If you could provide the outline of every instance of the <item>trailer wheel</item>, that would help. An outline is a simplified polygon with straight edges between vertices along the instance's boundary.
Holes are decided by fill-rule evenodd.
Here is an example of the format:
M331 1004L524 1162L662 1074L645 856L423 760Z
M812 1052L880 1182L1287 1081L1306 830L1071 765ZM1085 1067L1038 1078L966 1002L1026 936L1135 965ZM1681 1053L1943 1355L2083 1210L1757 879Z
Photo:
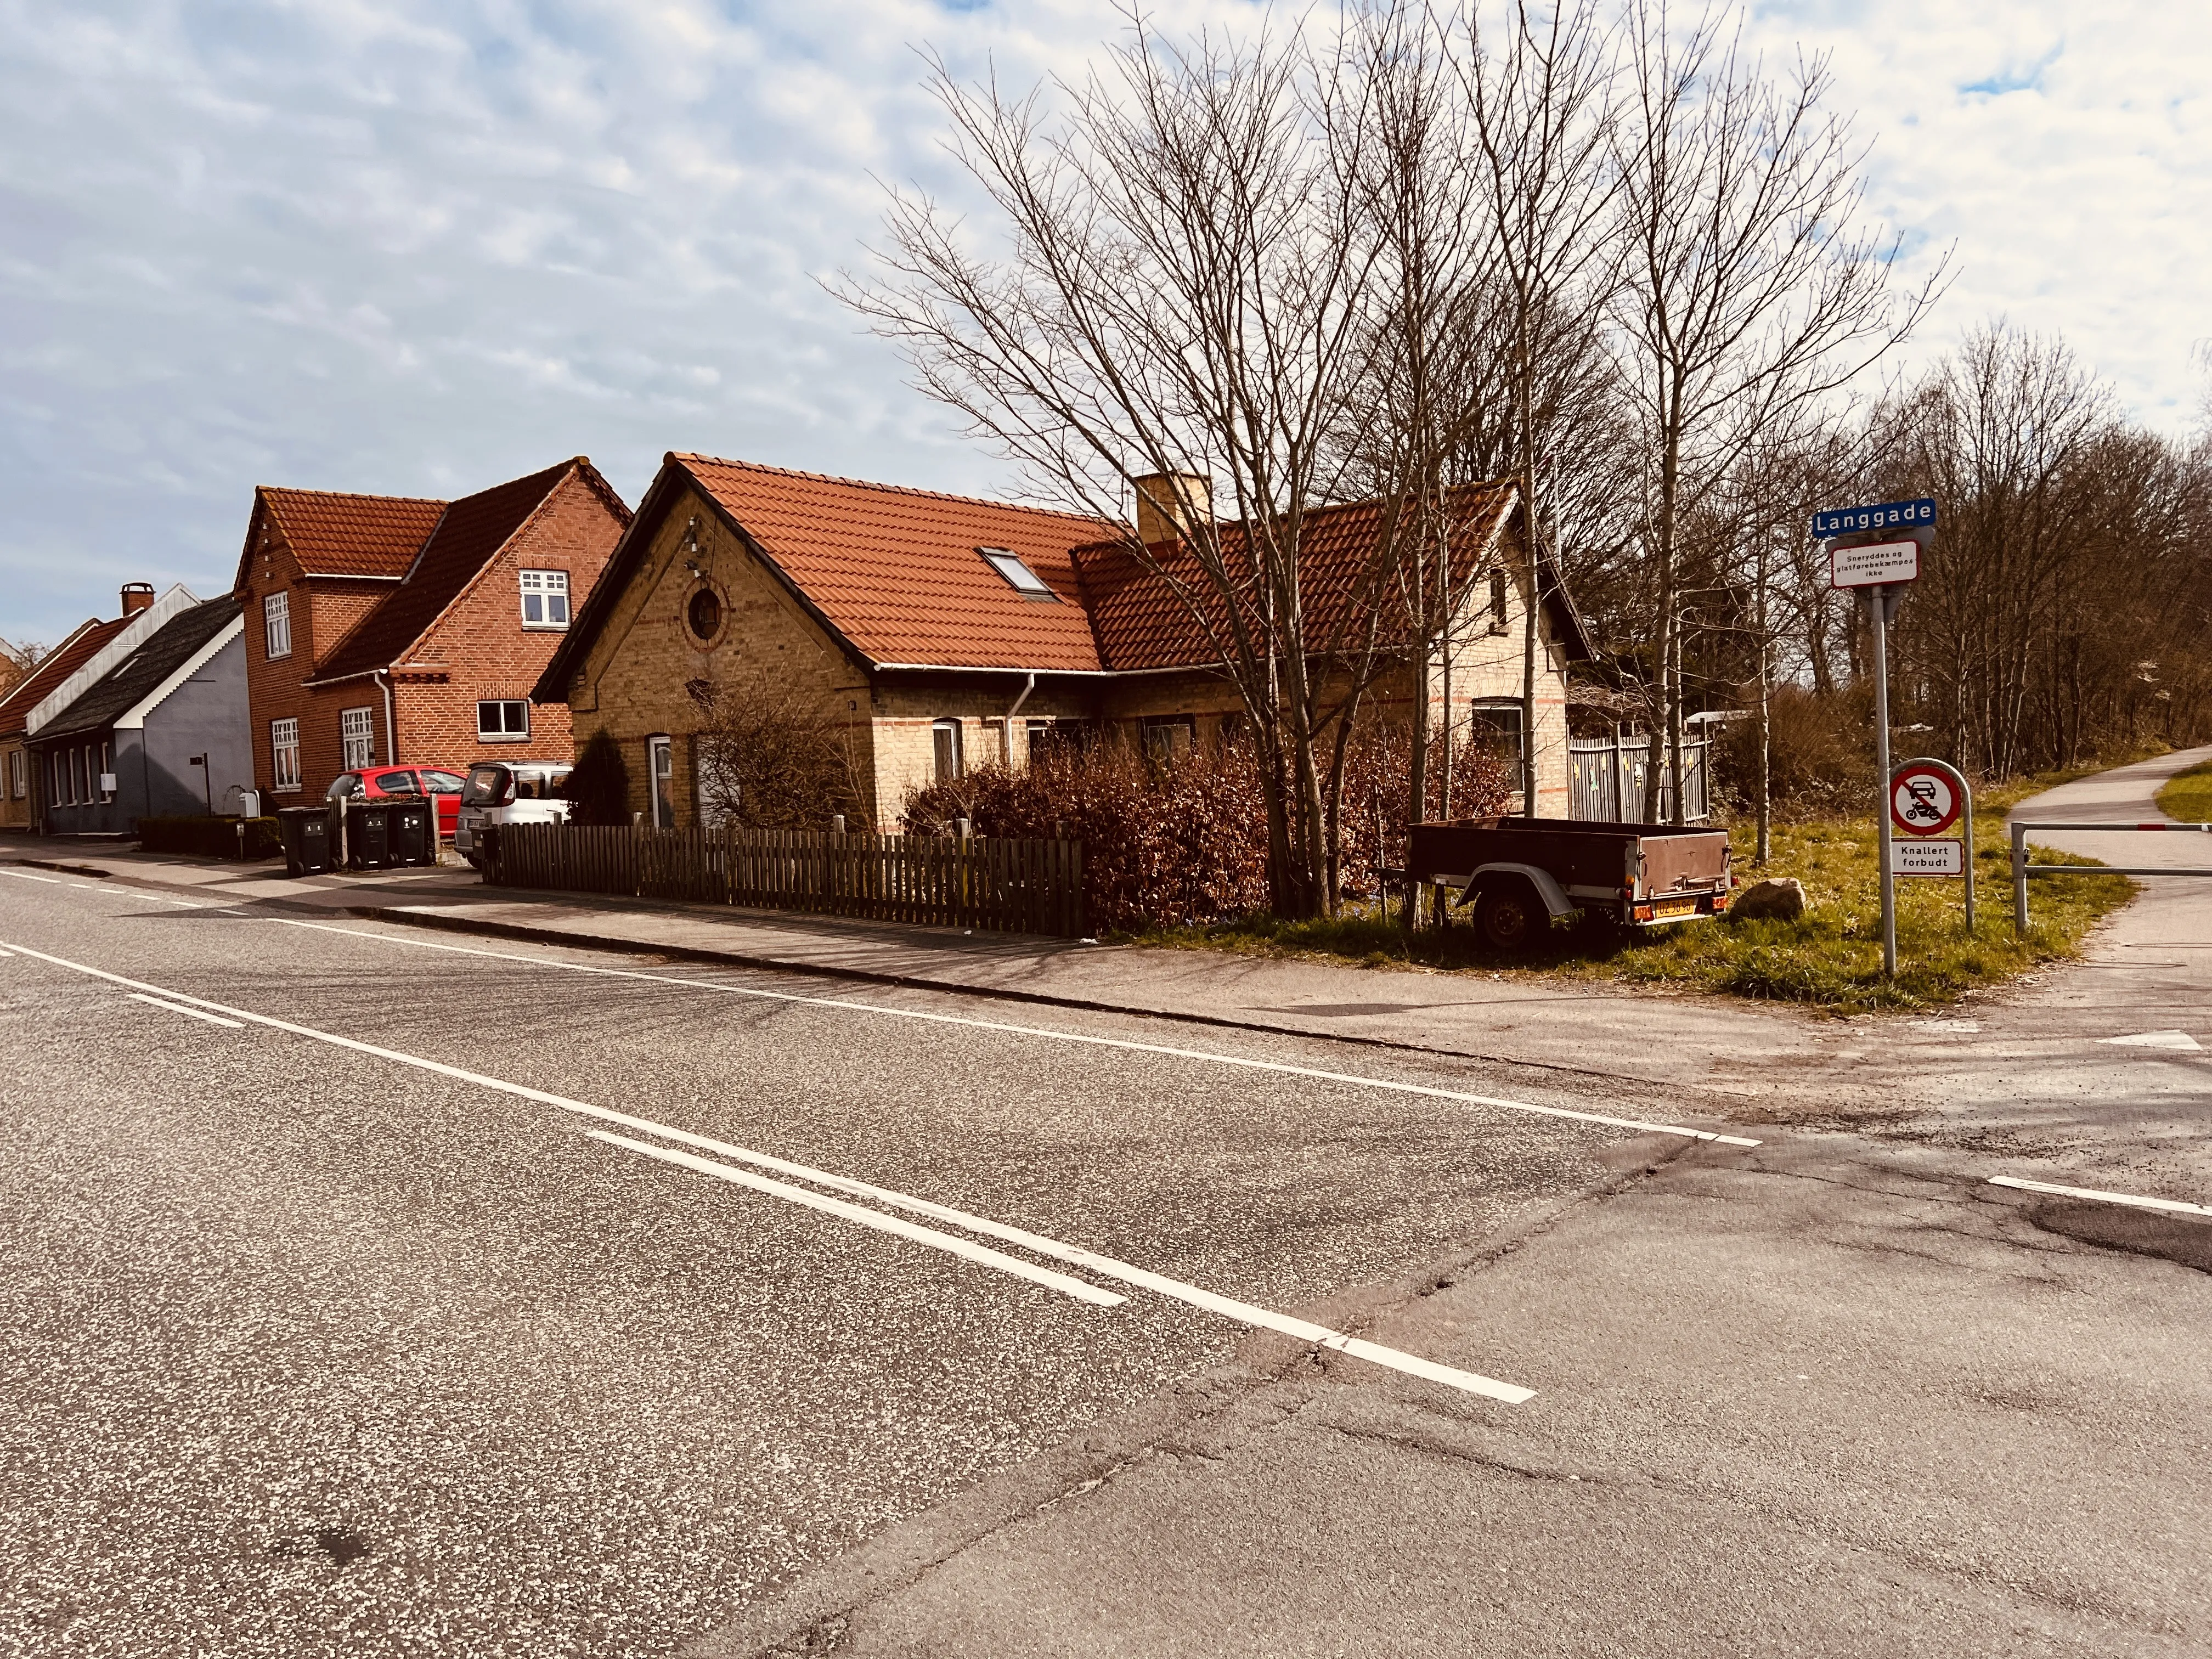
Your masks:
M1514 955L1528 949L1541 931L1548 926L1548 913L1541 910L1535 895L1524 882L1512 881L1485 888L1477 899L1476 921L1480 936L1492 949Z

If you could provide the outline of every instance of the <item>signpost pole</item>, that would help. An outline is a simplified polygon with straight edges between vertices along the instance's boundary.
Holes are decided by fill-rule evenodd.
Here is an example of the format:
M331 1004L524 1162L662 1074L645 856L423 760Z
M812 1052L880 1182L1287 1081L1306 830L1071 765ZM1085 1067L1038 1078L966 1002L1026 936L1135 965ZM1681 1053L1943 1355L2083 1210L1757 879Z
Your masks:
M1881 917L1885 977L1894 978L1896 971L1895 883L1893 865L1890 790L1891 769L1887 652L1887 585L1876 584L1868 589L1871 599L1875 684L1876 774L1881 793L1876 811L1881 886Z

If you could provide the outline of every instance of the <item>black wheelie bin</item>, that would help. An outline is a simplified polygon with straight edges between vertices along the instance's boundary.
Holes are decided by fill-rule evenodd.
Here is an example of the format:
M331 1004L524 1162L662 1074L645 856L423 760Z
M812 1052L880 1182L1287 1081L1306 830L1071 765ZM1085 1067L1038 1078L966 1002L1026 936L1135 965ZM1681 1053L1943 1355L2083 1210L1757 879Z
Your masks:
M281 808L276 814L288 875L295 878L330 870L332 866L329 835L329 818L325 809L312 807Z

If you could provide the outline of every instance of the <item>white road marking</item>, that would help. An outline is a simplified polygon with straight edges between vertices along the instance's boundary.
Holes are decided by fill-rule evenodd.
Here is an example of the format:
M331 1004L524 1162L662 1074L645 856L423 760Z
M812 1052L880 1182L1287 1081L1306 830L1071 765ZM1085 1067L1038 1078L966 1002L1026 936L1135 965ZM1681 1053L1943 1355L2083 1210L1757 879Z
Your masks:
M242 1022L179 1003L136 992L128 993L131 999L166 1011L231 1029L243 1029Z
M2058 1195L2197 1216L2212 1217L2212 1206L2187 1202L2064 1186L2002 1176L1990 1178L1989 1184L2048 1194Z
M0 874L5 874L21 879L25 879L51 884L70 884L62 882L59 878L31 874L22 872L12 870L0 870Z
M2118 1046L2131 1046L2174 1051L2201 1051L2201 1045L2195 1038L2178 1030L2167 1030L2098 1039L2102 1043Z
M658 1136L756 1164L799 1178L942 1220L1250 1326L1272 1330L1409 1374L1510 1404L1524 1403L1535 1391L1431 1361L1202 1289L1062 1242L935 1202L681 1130L595 1108L581 1108L597 1115L626 1122Z
M1033 1241L1031 1248L1239 1321L1272 1329L1399 1370L1516 1405L1534 1396L1534 1391L1446 1366L1234 1300L1085 1251L925 1200L756 1154L613 1110L447 1064L153 985L24 946L10 946L23 955L118 985L464 1081L480 1087L639 1129L668 1139L733 1152L780 1170L817 1177L819 1183L861 1193L956 1222L973 1231L1016 1242Z
M1060 1291L1074 1298L1103 1307L1124 1305L1127 1297L1072 1277L937 1230L923 1227L902 1219L669 1147L655 1146L607 1131L586 1130L587 1136L869 1227L932 1247Z
M3 947L0 947L0 957L9 957L13 955L13 952Z
M728 995L975 1029L1128 1052L1143 1053L1498 1109L1632 1131L1663 1133L1723 1145L1753 1148L1761 1144L1757 1139L1701 1131L1681 1126L1630 1119L1238 1055L852 1000L772 991L731 984L579 963L276 917L264 918L283 925L393 944L582 973L696 988ZM653 949L641 942L641 952Z

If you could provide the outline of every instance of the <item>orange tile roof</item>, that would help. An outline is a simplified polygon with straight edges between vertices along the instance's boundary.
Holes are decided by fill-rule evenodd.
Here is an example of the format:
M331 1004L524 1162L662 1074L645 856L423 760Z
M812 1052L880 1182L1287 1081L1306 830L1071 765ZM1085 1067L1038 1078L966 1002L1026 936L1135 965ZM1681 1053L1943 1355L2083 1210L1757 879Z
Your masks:
M90 619L46 657L0 701L0 738L23 734L30 712L127 624L129 617L105 620Z
M1097 672L1101 666L1070 550L1113 530L1102 521L1069 514L681 453L669 457L730 514L802 593L855 648L878 664ZM988 566L975 550L988 546L1013 551L1057 594L1060 603L1024 597Z
M441 500L392 497L263 486L257 492L282 531L302 570L311 575L398 578L405 574L447 504Z

